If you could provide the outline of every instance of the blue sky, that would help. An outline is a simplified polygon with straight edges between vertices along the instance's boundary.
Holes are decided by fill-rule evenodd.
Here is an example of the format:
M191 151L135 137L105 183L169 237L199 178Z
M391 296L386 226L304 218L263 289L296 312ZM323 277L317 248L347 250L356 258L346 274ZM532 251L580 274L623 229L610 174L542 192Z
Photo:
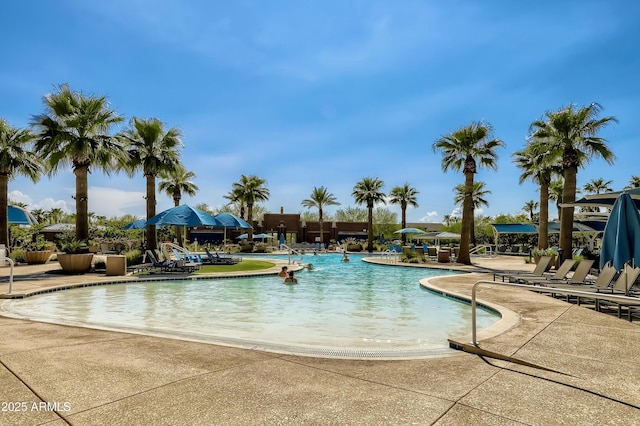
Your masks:
M434 140L473 121L483 120L494 126L494 135L507 144L499 153L498 171L482 170L475 176L491 191L484 214L519 213L526 201L539 198L534 184L518 184L519 173L510 155L524 146L530 122L571 102L580 105L597 102L620 121L600 134L608 139L616 158L614 166L595 160L577 174L579 186L597 177L612 180L614 189L622 188L633 174L640 175L636 151L640 106L639 3L635 1L586 1L582 0L522 2L504 1L367 1L345 0L264 2L260 1L168 1L160 0L60 1L4 0L0 19L3 59L0 69L0 115L15 126L26 127L32 115L43 111L42 96L63 82L87 94L106 95L114 109L125 117L157 118L184 131L183 163L197 175L198 194L182 201L221 206L232 185L243 174L255 174L266 179L272 197L265 205L270 211L301 212L314 186L326 186L344 207L355 206L351 192L356 182L368 175L385 181L385 191L407 182L419 190L419 207L408 211L408 221L437 221L454 210L452 188L463 181L462 173L441 172L441 156L431 151ZM119 175L105 176L98 170L90 175L89 210L103 215L144 214L144 178ZM74 175L64 170L52 178L43 177L36 185L20 177L9 182L10 198L41 208L59 207L73 212ZM173 205L170 197L158 196L158 212Z

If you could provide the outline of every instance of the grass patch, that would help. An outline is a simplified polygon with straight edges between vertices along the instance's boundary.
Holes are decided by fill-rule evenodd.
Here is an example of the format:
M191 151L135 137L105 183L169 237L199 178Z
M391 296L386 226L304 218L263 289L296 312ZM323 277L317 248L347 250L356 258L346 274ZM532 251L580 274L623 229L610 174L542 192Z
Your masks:
M234 265L204 265L195 273L205 273L226 272L249 271L267 269L272 267L276 265L274 263L260 260L248 259L244 259L244 260Z

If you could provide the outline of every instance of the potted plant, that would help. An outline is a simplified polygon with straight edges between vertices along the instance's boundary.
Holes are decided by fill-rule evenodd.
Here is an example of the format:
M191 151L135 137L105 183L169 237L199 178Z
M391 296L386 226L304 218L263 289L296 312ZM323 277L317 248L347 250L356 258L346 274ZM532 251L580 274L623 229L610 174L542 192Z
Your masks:
M73 236L66 234L60 238L60 247L63 253L58 253L57 258L64 272L71 274L82 274L88 272L91 266L94 254L90 252L90 245L88 241L76 240Z
M537 249L537 248L532 250L532 254L534 261L536 264L539 262L540 258L544 256L548 256L551 257L551 261L548 268L549 269L555 264L555 260L557 256L557 251L551 248L543 249Z
M45 240L44 235L34 235L34 239L29 243L24 246L23 258L27 264L43 264L47 262L53 253L55 246L53 243Z

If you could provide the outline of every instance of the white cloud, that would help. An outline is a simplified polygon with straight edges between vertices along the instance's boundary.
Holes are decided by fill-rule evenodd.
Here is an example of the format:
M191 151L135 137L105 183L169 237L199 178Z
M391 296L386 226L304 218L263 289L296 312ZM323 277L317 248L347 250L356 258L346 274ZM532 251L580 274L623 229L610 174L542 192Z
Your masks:
M418 222L432 222L435 220L437 220L438 214L436 211L430 211L432 212L427 212L423 217L418 220Z
M126 191L114 188L98 187L89 187L89 211L108 217L121 216L125 214L142 215L146 210L144 196L146 195L142 192L132 191Z
M16 190L17 191L13 191L9 192L8 196L9 200L14 202L27 204L25 205L30 206L33 204L33 199L28 195Z
M60 209L66 213L71 212L66 202L62 200L55 200L52 198L47 198L43 199L38 202L34 202L33 198L27 194L16 190L12 191L8 194L10 200L12 201L26 204L28 210L40 209L45 210L50 210L56 208Z
M456 207L451 211L450 216L453 217L462 217L462 208L460 207Z

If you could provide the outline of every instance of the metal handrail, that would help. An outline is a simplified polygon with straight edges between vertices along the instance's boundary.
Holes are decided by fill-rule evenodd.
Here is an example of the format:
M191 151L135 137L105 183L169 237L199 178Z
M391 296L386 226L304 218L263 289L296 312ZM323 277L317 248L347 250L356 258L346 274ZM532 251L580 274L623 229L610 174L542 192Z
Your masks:
M490 284L503 286L524 288L530 290L534 288L548 290L549 292L561 294L583 296L593 299L600 300L605 300L614 302L619 301L623 302L628 301L634 302L640 305L640 299L635 297L598 293L552 287L535 286L524 284L501 282L490 280L480 280L475 283L472 288L471 302L472 318L472 343L474 346L478 346L476 324L476 293L477 287L481 284Z
M9 287L9 291L5 294L10 295L12 294L12 289L14 274L14 260L9 257L0 257L0 261L8 261L10 265Z

